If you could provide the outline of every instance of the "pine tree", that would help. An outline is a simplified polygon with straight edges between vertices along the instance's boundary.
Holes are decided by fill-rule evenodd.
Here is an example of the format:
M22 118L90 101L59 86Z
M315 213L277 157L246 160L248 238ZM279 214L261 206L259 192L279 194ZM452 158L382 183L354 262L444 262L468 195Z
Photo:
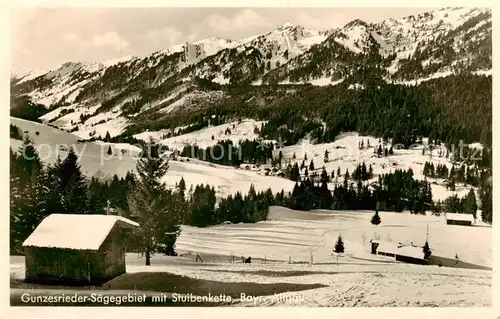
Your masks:
M324 168L323 169L321 175L321 181L323 182L327 182L329 181L329 177L328 174Z
M42 168L42 164L37 151L34 144L33 140L27 135L23 138L23 143L17 152L20 154L16 163L16 165L19 175L21 186L30 183L38 174Z
M111 146L109 146L107 152L108 155L112 155L112 151Z
M48 176L41 165L38 154L31 141L25 139L21 151L21 156L11 151L11 170L10 175L11 179L10 218L10 247L13 252L19 250L23 241L29 236L42 220L52 212L47 201L48 195L52 190L52 185L48 180ZM21 176L25 179L21 182Z
M479 192L480 196L481 204L481 217L483 221L492 224L492 185L489 183L486 183L482 184Z
M179 192L182 197L183 199L184 197L186 188L186 184L184 179L182 176L181 179L177 187Z
M180 233L178 212L172 204L172 194L166 191L166 186L161 180L166 174L169 167L167 159L159 154L157 144L156 146L151 139L147 146L145 157L140 158L137 162L136 169L138 175L135 186L128 192L128 203L131 217L137 219L141 226L135 230L138 240L146 256L145 264L150 265L151 254L156 251L162 250L167 253L173 254L176 240Z
M85 178L78 163L78 158L73 148L71 148L68 153L67 157L61 162L56 163L55 170L57 178L57 185L55 185L55 189L60 192L61 198L61 202L65 213L86 213L88 209L87 187L86 185Z
M328 150L325 150L324 158L324 162L327 163L329 160L329 154Z
M379 225L381 223L381 219L379 215L379 214L377 209L375 213L372 217L371 220L371 224L374 225Z
M23 140L22 133L22 131L16 125L10 124L10 138L19 140Z
M476 219L477 207L477 202L475 194L474 189L471 188L466 198L465 203L464 212L468 214L472 214L474 217L474 219Z
M309 170L312 171L316 168L315 167L312 159L309 166Z
M426 241L423 247L424 259L428 259L431 255L432 251L430 249L428 242Z
M307 156L307 152L306 154L305 152L303 160L306 161L308 160Z
M294 151L292 158L292 160L295 160L296 159L296 155Z
M339 235L335 244L334 251L335 253L340 254L340 253L344 253L345 249L343 240L341 235Z
M297 163L295 163L292 167L292 168L290 172L290 179L295 182L300 181L300 171Z
M106 142L110 142L111 138L109 131L107 131L105 136L105 140Z

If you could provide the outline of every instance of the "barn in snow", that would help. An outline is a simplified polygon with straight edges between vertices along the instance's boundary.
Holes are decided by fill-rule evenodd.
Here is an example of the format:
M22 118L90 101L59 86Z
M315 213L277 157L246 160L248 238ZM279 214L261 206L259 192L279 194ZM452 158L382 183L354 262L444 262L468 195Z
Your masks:
M386 242L375 240L371 240L371 253L384 256L393 257L397 261L416 264L426 264L427 261L424 256L423 248L418 246L409 245L405 245L397 243L390 242Z
M449 225L453 225L472 226L474 223L474 218L472 214L466 214L450 213L446 213L446 223Z
M53 284L81 285L100 284L126 272L125 257L125 247L123 241L123 232L127 229L139 226L139 224L123 217L111 215L57 214L52 214L45 218L25 241L23 245L25 252L25 277L27 282Z

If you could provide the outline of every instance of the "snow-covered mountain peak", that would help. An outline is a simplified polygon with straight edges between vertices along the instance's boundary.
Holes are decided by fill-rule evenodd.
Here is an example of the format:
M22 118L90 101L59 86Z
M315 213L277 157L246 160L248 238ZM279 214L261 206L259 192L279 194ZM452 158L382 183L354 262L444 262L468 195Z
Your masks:
M67 62L62 64L59 68L50 71L46 74L47 78L52 78L63 77L72 73L80 70L91 73L99 71L104 66L100 63L96 62Z
M368 28L370 24L360 19L354 19L346 24L343 28L344 29L353 29L362 27L364 28Z
M378 46L382 61L382 66L393 80L406 81L461 72L486 72L491 69L491 11L486 8L445 8L371 24L356 18L340 28L321 31L309 29L291 22L286 22L265 33L242 39L231 40L216 36L196 41L191 39L142 57L129 56L97 63L69 62L51 70L27 74L12 81L17 94L28 94L34 102L50 106L85 102L93 105L112 98L117 94L125 96L131 92L129 99L135 99L134 90L154 88L167 83L177 83L181 80L199 78L222 84L227 84L294 83L338 83L357 66L370 60L373 49Z
M102 62L101 64L107 67L118 64L126 62L137 59L139 58L131 55L127 55L119 58L107 60Z
M231 39L224 38L220 37L210 37L205 39L204 39L194 42L194 44L200 44L217 43L231 43L235 42Z
M277 29L278 30L293 29L298 27L302 27L297 25L296 25L291 22L292 21L288 21L278 26Z

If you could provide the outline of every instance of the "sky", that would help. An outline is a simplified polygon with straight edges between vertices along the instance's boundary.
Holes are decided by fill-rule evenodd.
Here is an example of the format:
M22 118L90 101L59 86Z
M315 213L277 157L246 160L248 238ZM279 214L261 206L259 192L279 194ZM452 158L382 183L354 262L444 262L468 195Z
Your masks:
M158 50L186 42L192 42L215 36L232 39L237 39L265 33L284 23L289 22L316 30L323 30L342 26L356 18L369 22L377 22L390 18L397 18L432 10L428 8L331 8L283 8L165 8L99 8L95 7L51 8L33 8L25 7L12 9L11 14L11 61L12 73L16 74L53 68L70 61L103 61L131 55L143 56Z

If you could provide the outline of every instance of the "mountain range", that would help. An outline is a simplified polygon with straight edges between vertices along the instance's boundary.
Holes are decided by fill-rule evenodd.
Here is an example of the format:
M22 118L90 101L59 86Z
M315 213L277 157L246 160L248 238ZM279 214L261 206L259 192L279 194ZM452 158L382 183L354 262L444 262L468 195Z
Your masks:
M455 75L490 75L492 67L492 11L484 8L443 8L434 11L376 23L354 20L340 28L316 31L288 22L267 33L244 39L234 40L216 37L170 47L142 57L129 57L97 63L67 62L56 69L40 74L35 73L11 77L11 112L24 113L27 105L39 120L73 132L83 138L117 136L127 131L155 130L163 127L156 125L158 119L173 121L179 119L178 114L186 114L207 104L251 102L255 105L266 104L296 90L295 86L334 86L342 83L351 89L362 89L366 86L383 83L409 85L417 85L427 80ZM235 99L234 90L240 90L246 86L248 92ZM193 124L186 120L183 124Z

